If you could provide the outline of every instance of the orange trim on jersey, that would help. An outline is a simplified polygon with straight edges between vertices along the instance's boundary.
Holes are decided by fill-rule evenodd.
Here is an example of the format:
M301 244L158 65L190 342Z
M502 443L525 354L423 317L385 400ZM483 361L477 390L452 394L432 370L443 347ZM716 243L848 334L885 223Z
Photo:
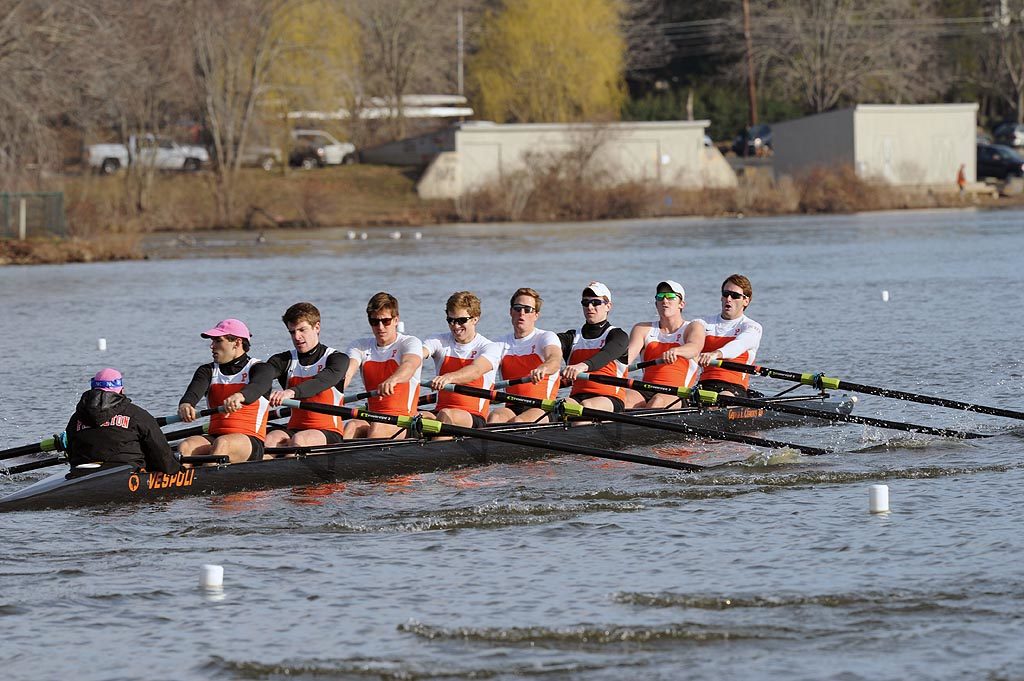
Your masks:
M742 372L732 371L715 366L705 366L699 380L704 381L716 380L743 386L748 389L750 375ZM703 348L703 352L712 352L719 349L732 341L735 337L723 337L707 335ZM741 354L737 357L728 360L737 363L749 364L750 351Z
M234 433L238 433L255 437L261 440L265 440L269 414L265 398L261 398L231 414L217 413L211 416L210 421L209 434L216 436ZM247 384L237 383L219 384L215 383L210 385L207 394L207 401L210 408L217 408L222 406L227 397L242 390Z
M489 411L490 401L462 394L446 391L440 391L436 405L436 412L444 408L460 409L486 419ZM449 356L445 356L438 373L443 374L451 373L471 364L476 360L470 359L462 359ZM480 376L473 381L463 385L484 388L484 376Z
M621 397L623 391L621 387L602 384L587 380L575 380L569 395L575 395L581 393L586 393L616 397ZM586 360L600 352L601 348L590 348L573 350L566 365L572 365L585 362ZM620 368L619 363L613 360L602 367L586 372L595 375L622 377L623 373Z
M678 359L671 364L660 364L646 367L643 373L642 380L649 383L654 383L679 387L692 387L697 381L696 365L690 359ZM658 359L667 351L675 347L681 347L681 343L674 342L668 343L657 341L651 341L645 345L642 357L643 361L648 361Z

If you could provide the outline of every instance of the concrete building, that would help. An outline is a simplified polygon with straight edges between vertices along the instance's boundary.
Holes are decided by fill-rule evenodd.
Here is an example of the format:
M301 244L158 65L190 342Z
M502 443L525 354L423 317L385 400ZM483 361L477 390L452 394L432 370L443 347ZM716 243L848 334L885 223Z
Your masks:
M892 105L861 104L852 108L820 114L772 125L775 175L799 175L816 166L853 165L859 177L867 180L879 180L895 186L934 186L953 190L960 165L964 164L967 182L976 180L976 131L977 103L964 104Z
M539 162L540 158L580 152L593 153L590 168L599 170L606 183L613 184L632 181L655 182L668 186L695 189L710 187L737 187L736 175L716 148L704 146L704 132L710 121L629 122L605 124L525 124L503 125L486 122L463 123L454 129L453 150L441 152L428 168L417 188L422 198L455 198L491 183L500 182L512 173Z

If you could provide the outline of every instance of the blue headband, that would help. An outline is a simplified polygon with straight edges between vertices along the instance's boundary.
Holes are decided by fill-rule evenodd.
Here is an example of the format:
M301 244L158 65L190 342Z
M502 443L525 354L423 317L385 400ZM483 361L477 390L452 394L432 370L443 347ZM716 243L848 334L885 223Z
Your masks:
M91 384L92 389L100 389L123 388L123 383L121 377L113 380L100 380L92 379Z

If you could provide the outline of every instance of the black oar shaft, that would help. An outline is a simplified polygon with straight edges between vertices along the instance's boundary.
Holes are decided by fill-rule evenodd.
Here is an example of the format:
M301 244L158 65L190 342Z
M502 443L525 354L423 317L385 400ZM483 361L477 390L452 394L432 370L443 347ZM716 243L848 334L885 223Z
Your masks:
M578 415L590 419L599 419L644 427L671 431L687 435L735 442L770 448L793 448L809 455L820 455L833 453L828 450L783 442L775 440L726 432L708 428L645 418L619 413L581 407ZM468 395L540 408L550 411L556 401L520 396L468 386L450 384L446 389ZM594 374L586 374L587 379L594 379ZM628 383L632 379L616 379Z
M5 473L11 475L61 464L68 460L63 457L53 457L49 458L4 468L0 466L0 473Z
M31 454L56 450L56 438L52 437L43 440L40 442L19 446L0 452L0 460L12 459Z
M1024 420L1023 412L912 393L886 388L855 383L820 374L808 373L799 374L782 370L726 361L719 361L715 363L725 369L796 382L814 387L863 393L960 410Z
M633 379L605 376L589 375L589 380L599 383L688 398L695 398L705 403L748 407L764 409L836 422L847 422L882 428L967 439L990 437L984 434L873 418L814 409L781 403L724 395L710 391L674 387L661 384L655 384Z
M469 437L559 452L577 454L600 458L655 466L693 472L705 470L704 466L654 457L650 457L565 443L556 442L489 430L469 428L442 423L438 421L423 419L421 423L425 432L430 434ZM372 422L390 424L405 428L414 428L418 422L415 417L389 415L353 408L337 407L320 403L287 401L284 404L322 413L339 416L344 419L360 419Z

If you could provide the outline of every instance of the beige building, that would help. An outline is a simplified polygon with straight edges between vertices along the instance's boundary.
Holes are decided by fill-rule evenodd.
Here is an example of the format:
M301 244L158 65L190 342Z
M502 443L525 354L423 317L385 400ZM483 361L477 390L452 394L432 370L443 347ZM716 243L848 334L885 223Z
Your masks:
M633 122L602 124L497 124L486 122L463 123L455 130L454 151L443 152L431 163L417 187L422 198L456 198L467 192L508 178L511 174L549 158L582 151L594 154L589 169L610 184L633 181L652 182L682 188L735 187L737 182L735 173L717 150L704 144L705 130L710 121Z
M773 139L773 162L776 176L796 175L818 166L852 165L862 179L883 181L896 186L931 186L954 188L959 167L963 163L968 183L976 179L976 131L977 103L964 104L892 105L861 104L852 108L820 114L772 125Z

